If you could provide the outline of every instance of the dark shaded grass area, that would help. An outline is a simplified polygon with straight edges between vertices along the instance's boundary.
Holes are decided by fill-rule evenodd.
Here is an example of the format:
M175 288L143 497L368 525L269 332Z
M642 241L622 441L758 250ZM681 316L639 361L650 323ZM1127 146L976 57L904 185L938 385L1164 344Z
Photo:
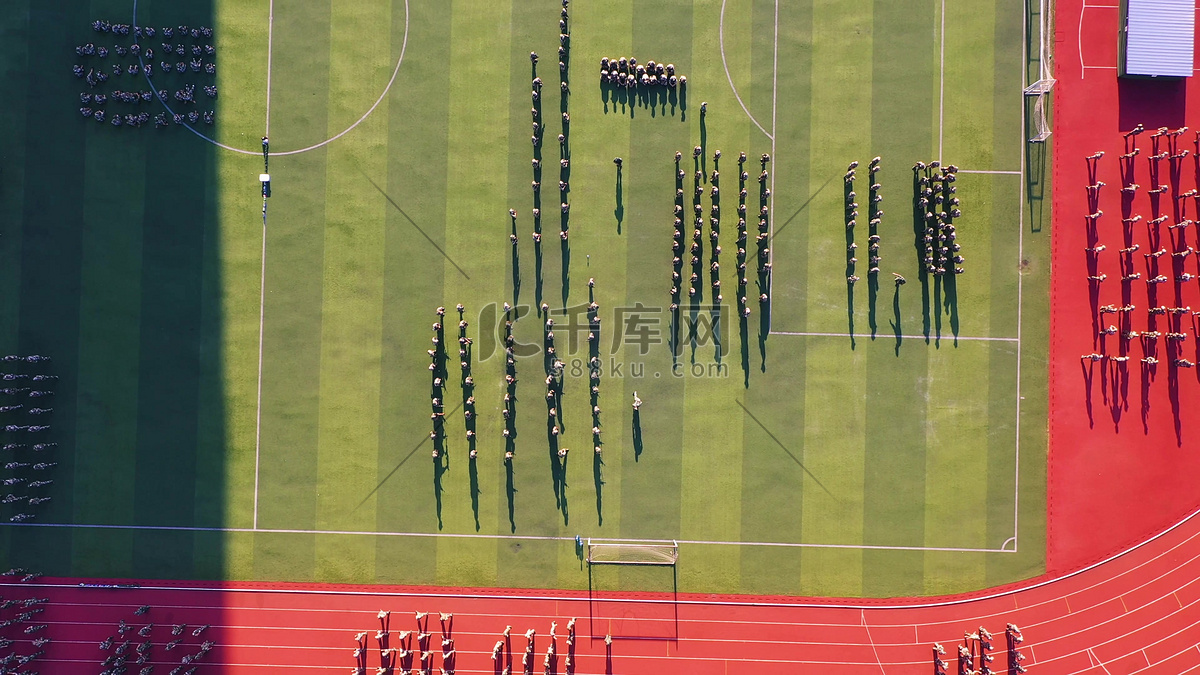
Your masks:
M180 129L116 128L80 118L78 93L87 85L71 76L75 44L128 42L91 31L92 19L131 22L130 7L123 2L28 4L26 33L7 37L26 46L31 69L6 72L5 89L24 91L29 113L23 127L9 128L24 146L24 165L5 169L23 176L9 185L24 186L22 217L0 222L0 246L21 266L16 285L3 290L18 299L15 330L5 331L4 353L41 353L54 358L49 371L59 375L50 423L55 456L32 459L57 461L49 506L38 511L35 522L125 523L177 527L221 527L225 497L222 482L207 482L202 502L218 507L196 509L197 471L223 476L224 431L220 351L215 348L221 333L219 268L217 261L213 148ZM207 538L203 565L196 565L193 533L157 531L108 533L60 528L3 528L3 558L51 574L89 575L121 572L164 577L223 577L221 538ZM147 25L213 25L211 3L198 2L182 7L142 2L139 20ZM105 90L145 88L145 80L128 76L110 80ZM166 77L157 86L181 86ZM109 112L131 112L112 103Z

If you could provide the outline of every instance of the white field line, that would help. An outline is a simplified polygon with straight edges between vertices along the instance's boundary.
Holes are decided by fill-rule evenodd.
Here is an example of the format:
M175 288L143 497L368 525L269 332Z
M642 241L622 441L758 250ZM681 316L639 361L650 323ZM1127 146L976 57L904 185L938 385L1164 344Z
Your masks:
M945 0L941 0L940 25L940 32L939 47L940 53L939 76L939 126L938 149L938 161L942 162L944 131L944 93L945 71Z
M791 603L715 600L665 600L618 598L590 598L590 602L644 602L689 605L788 607L825 607L859 609L865 606L875 609L902 609L957 606L1004 597L1049 586L1058 582L1085 574L1150 544L1182 527L1200 515L1198 508L1162 531L1126 549L1101 560L1061 576L1042 580L1025 586L1013 587L988 594L911 604L877 604L867 605L848 603ZM266 593L281 593L299 595L397 597L459 597L471 599L492 598L511 600L563 600L564 596L487 594L468 594L448 592L433 593L405 591L374 591L288 588L276 589L251 587L230 589L223 587L138 585L138 589L147 590L261 594ZM1026 605L1023 610L1059 602L1062 598L1078 596L1123 576L1130 575L1164 557L1173 555L1200 535L1200 530L1194 530L1188 537L1129 569L1091 583L1085 587ZM27 583L0 581L0 587L19 587L74 588L75 584ZM1165 574L1144 581L1136 590L1149 587L1165 576ZM1001 612L980 618L997 618L1011 614L1011 610L1006 609ZM918 626L939 626L942 622L911 624ZM1036 627L1049 622L1030 624ZM16 526L35 526L21 524Z
M168 531L281 534L374 536L383 537L412 537L457 539L558 541L575 542L575 536L504 535L432 532L385 532L379 531L217 527L116 525L108 524L37 523L0 523L7 527L25 527L135 531ZM922 551L986 553L1012 553L1002 549L963 547L896 546L851 544L686 540L677 540L678 544L714 546L753 546L760 547ZM661 540L647 540L629 539L630 542Z
M272 43L273 33L273 0L270 0L269 4L268 27L268 46L267 61L266 84L266 113L265 130L264 135L269 136L270 112L271 76Z
M765 135L773 141L774 125L772 128L772 132L768 132L756 119L750 112L741 98L735 85L728 67L724 46L724 33L723 29L726 6L728 0L722 0L721 9L719 19L719 44L723 67L728 81L735 98L747 116L756 127Z
M956 173L969 174L984 174L1007 175L1021 175L1024 173L1020 170L971 170L959 169Z
M264 343L265 313L265 276L267 245L267 230L264 206L264 216L262 232L261 264L260 279L260 316L258 354L256 416L255 463L253 506L253 528L257 529L259 487L262 410L262 382Z
M410 21L409 2L405 0L405 28L401 51L390 79L379 97L361 117L341 132L320 142L301 149L269 153L274 156L282 156L299 154L322 147L339 139L360 125L380 104L388 94L397 77L406 52ZM240 154L257 155L261 153L261 149L250 150L234 147L220 142L196 129L193 125L185 122L183 126L190 132L203 140L223 149ZM166 100L159 98L160 102L170 115L175 113ZM137 26L137 0L134 0L132 25ZM148 83L153 84L149 76L145 76Z
M773 300L773 270L774 246L773 242L774 232L774 205L777 198L775 191L775 179L778 169L778 158L776 154L777 119L778 32L779 24L779 0L775 0L774 14L773 75L772 108L771 133L771 159L773 164L770 175L770 183L771 197L768 201L769 237L767 241L770 245L768 261L772 265L767 274L767 287L766 291ZM773 319L773 312L768 311L768 323L767 330L769 336Z
M900 338L913 340L976 341L1006 342L1019 343L1019 338L1011 337L970 336L936 335L907 335L901 334ZM772 331L771 335L799 336L804 337L863 338L872 338L870 333L805 332L783 331ZM894 333L876 333L875 339L884 339L896 337Z
M1022 179L1019 186L1018 251L1017 327L1016 370L1016 403L1014 457L1014 524L1013 531L1014 551L1018 546L1020 499L1019 501L1021 421L1021 372L1022 355L1021 348L1023 301L1023 274L1021 265L1024 259L1023 251L1024 219L1026 204L1026 181ZM1024 102L1022 100L1021 115L1021 122L1019 131L1021 175L1027 170L1025 147L1026 143L1025 132L1026 119ZM1022 50L1027 44L1028 21L1022 21ZM1027 76L1024 59L1022 59L1021 74L1021 88L1025 90ZM1039 62L1039 70L1044 65ZM1040 39L1046 39L1043 34Z

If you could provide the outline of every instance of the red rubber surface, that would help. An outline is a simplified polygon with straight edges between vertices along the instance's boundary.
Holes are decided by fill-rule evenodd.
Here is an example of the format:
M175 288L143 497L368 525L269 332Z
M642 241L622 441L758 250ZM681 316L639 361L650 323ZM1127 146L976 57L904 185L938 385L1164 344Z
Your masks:
M1158 248L1200 248L1196 226L1173 231L1166 224L1197 217L1194 200L1173 197L1197 186L1196 130L1199 126L1200 87L1185 81L1119 80L1116 75L1118 0L1062 0L1057 2L1056 85L1054 92L1053 230L1052 309L1050 343L1049 508L1047 569L1051 574L1072 570L1141 541L1200 506L1200 439L1200 370L1173 366L1173 354L1198 363L1200 355L1193 317L1149 316L1152 306L1200 308L1200 279L1176 284L1179 273L1197 273L1197 258L1160 257L1156 273L1143 255ZM1193 130L1180 137L1179 147L1191 153L1182 161L1160 160L1160 183L1171 187L1155 204L1151 195L1151 131L1160 126L1177 128L1190 123ZM1160 336L1152 353L1141 340L1096 334L1110 324L1139 331L1184 332L1188 338L1176 349ZM1085 187L1097 179L1107 184L1100 191L1096 238L1108 248L1096 256L1096 266L1089 271L1087 214L1093 213ZM1124 152L1122 133L1140 122L1149 130L1135 139L1142 152L1128 164L1118 157ZM1135 304L1131 313L1094 318L1096 306ZM1128 363L1082 361L1079 356L1092 353L1130 356ZM1122 258L1126 258L1143 278L1122 284ZM1094 178L1085 157L1103 149ZM1151 287L1145 279L1163 273L1172 281ZM1161 361L1153 370L1139 362L1147 354ZM1168 215L1168 222L1152 228L1145 223L1159 215ZM1120 189L1131 182L1141 186L1129 199ZM1108 274L1104 282L1089 285L1088 274ZM1135 244L1141 249L1127 256L1118 250ZM1127 227L1121 221L1139 215L1143 220ZM1152 229L1162 238L1157 247L1151 240Z
M163 673L205 638L217 643L198 671L245 674L353 667L354 634L369 631L367 665L371 673L380 665L377 611L391 610L389 644L396 647L399 630L418 630L413 611L427 611L432 666L441 667L439 612L454 613L449 631L454 640L456 673L495 673L490 651L506 625L513 625L511 652L518 672L527 628L537 629L534 665L541 674L551 621L559 621L555 673L565 673L566 621L578 617L574 673L684 674L701 673L930 673L930 643L942 642L951 652L965 631L984 626L999 636L1008 621L1020 625L1027 640L1022 646L1031 673L1180 673L1200 667L1200 515L1141 547L1078 574L979 599L913 606L779 604L755 605L755 598L702 596L615 598L565 592L550 594L505 590L246 584L203 585L144 582L140 589L79 588L77 579L49 579L0 587L4 597L49 597L48 610L36 620L48 625L45 633L54 639L39 663L41 673L95 673L104 654L97 646L123 618L136 628L153 621L151 661ZM170 623L213 624L199 639L185 631L185 645L166 653L161 645L170 639ZM153 607L144 617L134 617L133 610L144 603ZM994 665L999 672L1007 665L1002 652ZM604 635L614 636L611 650L606 649ZM28 640L9 627L6 636ZM27 641L19 645L18 653L30 652Z

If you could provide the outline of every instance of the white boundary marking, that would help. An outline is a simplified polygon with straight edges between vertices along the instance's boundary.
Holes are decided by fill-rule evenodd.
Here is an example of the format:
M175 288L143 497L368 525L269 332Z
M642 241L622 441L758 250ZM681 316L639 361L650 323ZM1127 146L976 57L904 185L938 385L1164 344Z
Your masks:
M774 232L774 207L777 197L775 193L775 179L778 169L778 159L776 155L777 117L778 34L779 22L779 0L775 0L774 11L773 58L772 95L771 159L773 164L770 175L770 184L771 196L768 200L768 218L769 228L768 241L770 248L768 255L768 262L771 266L767 273L767 287L766 292L773 299L773 272L774 246L773 242ZM767 334L770 335L774 312L768 310Z
M320 142L304 148L280 152L270 152L270 156L283 156L299 154L322 147L339 139L360 125L378 106L388 94L397 77L406 52L410 21L409 2L405 0L405 27L401 51L390 79L379 97L359 119L342 131L335 135ZM261 150L247 150L227 145L211 138L185 122L182 126L198 137L223 149L241 154L252 155L261 155ZM144 76L160 102L170 115L175 113L167 102L157 95L157 90L148 76ZM134 0L132 22L135 27L139 25L137 21L137 0ZM140 54L139 63L144 63Z
M943 157L944 139L944 103L945 59L944 53L945 35L945 0L941 0L939 49L940 53L939 74L939 130L938 143L938 161L941 162Z
M262 377L263 365L265 314L265 276L267 245L267 229L264 210L264 220L262 228L261 268L260 285L260 316L258 356L256 417L255 458L254 490L253 505L253 526L257 530L260 463L261 433L262 419L261 415L262 405Z
M959 169L956 173L969 174L985 174L1008 175L1021 175L1024 173L1020 170L1011 171L1007 170L969 170Z
M723 31L725 11L728 0L722 0L719 21L719 45L723 66L732 91L739 104L747 116L756 127L773 142L774 123L770 133L764 128L750 112L741 98L735 85L728 67L724 46L724 31ZM778 5L776 2L776 47L777 45L777 17Z
M150 526L106 524L46 523L0 523L0 526L70 529L133 531L158 531L322 535L372 536L377 537L408 537L518 541L525 540L575 542L575 536L512 535L467 533L425 532L393 532L358 530L331 530L313 529L175 526ZM743 541L680 540L675 541L680 544L712 546L754 546L759 547L918 551L989 553L1011 553L1015 551L1001 549L958 547L903 546L882 545ZM627 542L659 542L662 540L623 539Z
M983 341L1020 343L1019 337L960 336L956 337L952 335L947 336L901 335L902 339L917 340L956 341ZM861 338L872 338L870 333L805 332L781 331L771 331L771 335L812 337ZM877 334L876 338L894 338L895 334Z
M140 590L153 590L259 594L268 593L279 593L291 595L401 597L491 599L544 601L580 600L603 603L643 603L695 605L775 607L783 608L804 607L823 607L847 609L911 609L956 606L1005 597L1045 587L1089 572L1145 547L1178 529L1200 515L1198 508L1155 535L1101 560L1063 575L982 595L967 592L951 599L905 604L877 604L793 602L789 603L745 601L637 598L584 597L575 598L558 595L467 594L446 592L438 593L394 591L378 591L249 587L243 588L209 587L198 586L140 585ZM1195 531L1182 541L1127 570L1062 595L1035 602L1023 608L1038 607L1057 602L1062 598L1079 595L1127 574L1132 574L1160 558L1171 554L1198 536L1200 532ZM0 579L0 587L43 587L52 588L75 587L75 584L52 584L5 582ZM0 523L0 526L21 527L35 527L39 525ZM1011 614L1012 609L980 618L1000 617ZM918 626L943 625L944 619L935 622L912 624ZM1160 579L1161 577L1147 580L1134 591L1143 588Z
M268 51L267 56L266 89L265 116L266 118L264 135L269 136L270 112L271 82L271 71L273 32L273 0L270 0L269 4L268 25Z

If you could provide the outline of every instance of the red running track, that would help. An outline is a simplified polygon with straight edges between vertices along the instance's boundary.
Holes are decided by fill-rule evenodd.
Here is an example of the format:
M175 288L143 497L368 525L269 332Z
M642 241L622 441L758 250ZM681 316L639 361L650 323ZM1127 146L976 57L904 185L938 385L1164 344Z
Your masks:
M379 608L392 610L388 640L396 647L398 630L415 629L414 610L431 611L431 666L443 666L437 612L451 612L457 673L496 673L490 650L506 624L515 627L509 649L518 673L526 628L536 628L534 669L541 673L551 621L559 621L555 672L566 673L565 622L579 617L573 662L574 673L931 673L929 644L941 641L951 654L964 632L983 626L999 635L1008 621L1021 625L1030 673L1200 673L1200 494L1192 479L1200 465L1196 409L1200 399L1200 370L1172 367L1173 356L1200 362L1195 329L1183 322L1178 330L1189 334L1182 347L1096 335L1095 305L1135 304L1136 311L1103 318L1124 321L1121 330L1177 330L1169 318L1147 314L1150 306L1200 306L1200 279L1149 288L1143 279L1156 270L1140 255L1154 246L1200 248L1196 227L1154 234L1145 223L1161 212L1173 220L1197 216L1192 201L1172 198L1195 187L1200 167L1194 155L1182 161L1159 160L1167 194L1152 201L1148 133L1137 139L1143 153L1123 167L1121 131L1136 125L1181 127L1200 93L1185 83L1117 82L1114 69L1117 13L1115 0L1059 0L1057 8L1053 236L1048 567L1050 579L972 598L805 604L784 599L701 596L616 598L564 593L456 589L234 584L149 583L136 590L80 588L75 580L56 579L2 588L6 598L49 597L48 609L36 619L54 641L34 667L44 673L95 673L104 654L97 646L123 618L137 628L152 620L150 660L162 674L206 638L217 643L198 672L258 673L353 667L354 633L369 631L367 665L372 673L381 660L374 636ZM1087 183L1104 180L1094 234L1108 249L1093 261L1088 256ZM162 648L176 622L213 626L169 653ZM1158 268L1170 276L1200 271L1194 256L1166 261ZM1132 356L1126 363L1105 359L1087 368L1078 355L1092 352ZM30 652L28 637L12 626L0 632L18 641L17 653ZM1123 269L1116 250L1138 243L1131 267ZM1093 178L1083 157L1097 150L1106 151ZM1085 276L1090 273L1109 274L1093 298ZM1163 363L1145 371L1138 359L1154 353ZM1143 186L1124 201L1119 188L1129 181ZM144 603L154 608L136 622L132 610ZM1122 285L1120 275L1139 271L1144 278ZM1187 513L1193 514L1155 538L1149 537ZM1127 231L1120 219L1142 215ZM1196 152L1190 134L1179 147ZM1001 653L995 670L1007 665Z
M1185 81L1120 80L1116 77L1118 0L1058 0L1056 12L1054 127L1051 335L1047 568L1051 575L1072 570L1141 541L1200 506L1200 436L1200 369L1176 367L1172 362L1176 356L1200 363L1200 349L1192 316L1152 316L1148 310L1156 306L1200 308L1200 278L1176 283L1177 275L1198 273L1197 256L1145 258L1152 250L1200 248L1196 226L1170 231L1166 224L1197 217L1194 200L1174 198L1197 186L1196 133L1200 118L1188 112L1200 107L1200 88ZM1152 160L1150 131L1135 138L1141 153L1130 162L1122 161L1123 133L1141 122L1147 128L1192 126L1178 142L1190 155L1182 160ZM1086 185L1102 180L1098 207L1104 214L1094 222L1096 241L1107 248L1093 257L1086 252L1090 223L1084 216L1094 212ZM1127 330L1187 333L1184 341L1124 339L1120 333ZM1081 362L1081 354L1129 355L1129 361ZM1134 304L1132 312L1097 316L1097 306ZM1085 157L1103 149L1092 177ZM1150 195L1151 183L1169 185L1164 195ZM1119 335L1100 336L1099 329L1116 324ZM1146 366L1139 360L1151 354L1161 361L1157 366ZM1169 283L1147 284L1157 273L1169 277ZM1088 274L1107 274L1105 282L1089 283ZM1132 182L1141 186L1128 195L1120 189ZM1139 273L1141 278L1122 282L1122 274ZM1146 224L1162 214L1168 219L1160 225ZM1139 250L1123 255L1119 250L1136 245ZM1127 225L1122 220L1139 216L1141 221ZM1149 172L1157 164L1157 180Z
M1140 547L1079 573L986 597L888 605L803 604L742 597L692 596L587 599L587 594L458 589L247 584L216 586L146 582L138 589L81 588L71 579L43 579L31 584L9 583L0 590L6 598L49 597L48 610L37 618L53 641L38 666L42 673L95 673L104 654L97 646L123 618L136 628L153 621L151 659L156 672L167 672L168 657L194 652L201 639L217 643L197 672L255 674L353 667L354 634L369 631L367 664L373 673L381 661L375 637L380 609L391 610L389 644L397 646L399 630L416 630L415 611L430 612L432 665L441 666L439 612L451 613L457 673L494 673L490 652L506 624L514 627L510 650L519 667L527 629L535 628L535 666L541 673L551 621L559 622L556 673L565 673L565 622L578 617L574 673L681 674L736 673L930 673L930 643L941 642L952 652L965 631L984 626L999 636L1008 622L1019 624L1025 635L1026 665L1034 673L1182 673L1200 669L1200 516L1195 516ZM185 631L186 643L170 654L161 647L170 637L170 623L213 624L199 639ZM27 638L10 628L7 636L22 639L17 652L30 652ZM153 607L144 617L134 617L134 609L145 603ZM997 657L997 671L1006 665L1002 654ZM610 652L602 638L614 636Z

